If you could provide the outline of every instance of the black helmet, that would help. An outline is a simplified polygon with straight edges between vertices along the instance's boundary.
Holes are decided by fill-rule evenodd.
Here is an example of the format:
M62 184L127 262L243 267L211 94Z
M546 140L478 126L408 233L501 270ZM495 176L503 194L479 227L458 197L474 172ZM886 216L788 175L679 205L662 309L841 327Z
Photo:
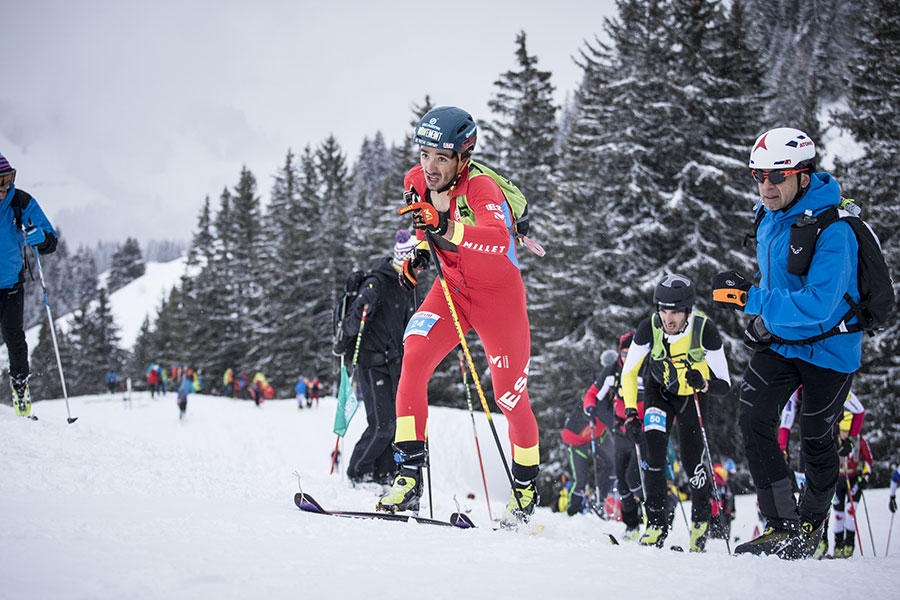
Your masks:
M689 312L691 309L695 300L695 289L690 279L685 276L678 274L668 274L657 285L654 294L654 300L657 310L668 309L679 311Z
M477 128L473 118L469 113L459 108L445 106L432 109L421 118L414 134L414 143L423 146L451 150L462 155L469 153L474 149L477 136Z

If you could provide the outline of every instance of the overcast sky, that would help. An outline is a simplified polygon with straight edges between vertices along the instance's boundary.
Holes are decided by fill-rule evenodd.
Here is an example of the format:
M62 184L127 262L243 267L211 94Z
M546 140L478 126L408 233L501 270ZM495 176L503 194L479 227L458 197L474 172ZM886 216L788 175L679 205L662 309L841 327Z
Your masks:
M18 170L17 185L33 195L73 246L136 237L142 244L151 239L190 239L204 198L209 195L215 208L222 189L234 187L244 164L257 176L260 196L267 201L274 175L290 147L298 153L334 134L351 163L356 160L362 140L381 130L388 143L399 143L408 133L412 104L422 104L427 93L435 104L454 104L469 110L479 121L488 117L487 104L499 74L515 68L516 32L525 30L529 53L538 57L538 68L551 71L559 104L575 89L581 72L572 59L586 42L603 33L603 17L616 15L614 0L504 0L476 2L290 0L221 1L159 0L154 2L17 0L3 3L5 84L0 85L0 150Z

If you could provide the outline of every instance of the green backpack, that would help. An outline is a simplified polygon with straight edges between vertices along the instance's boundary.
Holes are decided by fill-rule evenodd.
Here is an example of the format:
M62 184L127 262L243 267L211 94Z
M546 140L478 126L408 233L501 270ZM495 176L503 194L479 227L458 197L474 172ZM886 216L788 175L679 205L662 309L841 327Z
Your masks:
M517 222L527 216L527 201L524 195L518 187L508 179L500 175L485 165L472 160L470 164L470 179L483 175L490 176L498 185L502 191L512 212L514 221L513 228L515 229ZM462 224L476 225L474 217L466 202L462 198L457 197L457 206Z

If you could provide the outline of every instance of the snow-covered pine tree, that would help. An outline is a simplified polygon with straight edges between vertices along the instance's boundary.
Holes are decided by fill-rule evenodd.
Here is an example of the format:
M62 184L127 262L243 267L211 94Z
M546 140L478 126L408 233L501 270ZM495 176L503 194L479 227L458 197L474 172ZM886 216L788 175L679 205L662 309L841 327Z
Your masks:
M867 0L858 11L859 29L854 41L858 50L846 70L847 104L849 108L834 115L834 122L845 132L851 134L862 150L862 155L854 160L836 160L835 172L845 196L854 198L863 206L863 216L879 236L885 256L895 282L900 278L900 237L897 233L900 222L900 205L896 192L900 185L900 3L888 0ZM865 403L867 414L864 432L871 445L877 469L887 478L896 459L900 438L896 425L900 420L900 409L896 400L900 392L900 367L896 358L900 353L900 306L895 306L893 322L874 338L865 338L863 348L863 365L855 377L854 390Z
M363 140L359 154L359 160L353 165L353 188L349 196L354 210L345 240L350 246L347 250L352 260L353 269L367 269L375 258L386 256L393 246L393 236L402 220L396 212L401 203L402 179L393 183L394 193L392 199L384 195L388 190L384 183L392 175L393 157L390 150L386 145L382 134L379 130L372 139L367 137Z
M227 368L240 368L246 355L246 305L237 301L241 292L237 284L235 261L237 243L236 238L241 230L234 218L233 197L227 188L221 192L219 207L211 223L208 197L198 218L198 225L188 256L188 271L182 279L180 287L173 288L160 307L154 329L147 332L145 352L150 361L166 365L185 364L204 373L206 385L216 385ZM149 363L138 366L145 370Z
M532 319L533 342L538 355L534 360L534 394L566 398L578 397L597 368L597 357L626 329L634 326L649 304L646 281L656 278L644 256L648 246L657 241L640 239L664 231L656 221L654 207L663 204L663 184L656 140L675 119L665 112L671 105L657 102L660 88L666 86L668 41L664 35L666 8L660 2L619 2L620 17L605 24L610 44L596 40L583 46L578 62L584 73L569 110L570 128L560 132L559 184L551 206L543 208L549 216L542 223L548 254L537 263L538 285L529 280L529 306Z
M98 273L92 252L83 245L69 261L70 276L73 284L72 295L69 300L74 306L81 307L96 299L98 294Z
M301 177L296 156L289 148L282 166L275 176L264 218L266 225L263 232L264 242L261 251L260 278L265 281L263 301L252 319L256 327L246 362L256 365L264 365L269 383L278 391L290 390L298 374L298 358L302 353L302 343L304 315L299 312L297 300L304 282L298 275L307 247L303 223L306 218L300 208Z
M30 362L31 376L29 383L33 401L62 398L63 396L57 361L49 326L49 321L46 316L40 326L38 343L31 351ZM67 334L57 329L56 334L64 373L67 377L70 371L72 355L70 351L71 344ZM9 394L4 394L5 399ZM8 383L7 379L2 383Z
M128 237L123 245L114 252L111 259L110 271L106 286L110 294L146 273L146 268L139 244L135 238Z
M64 366L68 390L71 395L95 394L105 391L105 374L110 368L120 371L123 363L123 353L119 345L120 338L119 329L114 320L105 288L99 288L96 302L82 305L73 315L69 332L70 347L73 351L71 355L71 363Z
M515 39L517 70L506 71L494 83L495 90L487 104L497 118L484 121L482 129L485 133L485 143L479 153L485 162L513 181L529 200L529 213L533 224L538 221L542 206L548 204L558 157L556 146L557 139L556 114L558 109L553 100L555 88L551 82L552 72L538 70L538 57L528 54L525 31L520 31Z

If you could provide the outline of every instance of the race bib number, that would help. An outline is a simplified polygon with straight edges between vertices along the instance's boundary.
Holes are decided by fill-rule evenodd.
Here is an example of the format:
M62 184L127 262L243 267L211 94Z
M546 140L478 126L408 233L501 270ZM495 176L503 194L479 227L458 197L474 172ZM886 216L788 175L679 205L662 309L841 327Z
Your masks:
M655 431L666 432L666 413L661 409L657 407L650 407L645 410L644 419L644 431Z
M409 336L414 335L418 335L426 337L434 325L440 318L437 314L431 312L421 311L414 314L408 323L404 333L404 340Z

